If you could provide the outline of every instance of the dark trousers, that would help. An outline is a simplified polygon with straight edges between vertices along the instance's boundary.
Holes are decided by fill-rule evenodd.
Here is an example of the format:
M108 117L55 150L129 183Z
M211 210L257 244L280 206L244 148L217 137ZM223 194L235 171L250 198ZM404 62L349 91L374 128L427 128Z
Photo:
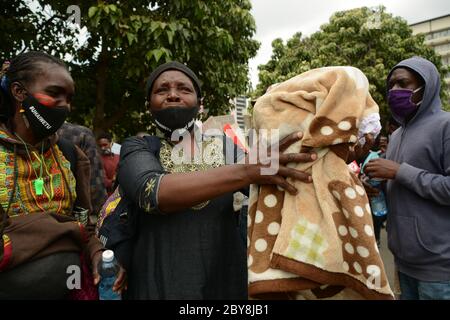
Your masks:
M12 269L0 273L0 300L57 300L67 298L70 291L67 284L67 281L70 275L67 271L69 266L80 266L80 255L76 252L60 252L18 266Z
M450 281L434 282L418 280L418 279L411 277L401 272L398 272L401 291L400 300L450 300Z
M248 211L248 207L247 205L243 205L240 211L239 216L239 226L241 237L246 247L247 245L247 229Z
M374 228L375 235L377 243L381 242L380 241L380 235L382 226L387 217L387 215L380 216L376 216L372 214L372 216Z

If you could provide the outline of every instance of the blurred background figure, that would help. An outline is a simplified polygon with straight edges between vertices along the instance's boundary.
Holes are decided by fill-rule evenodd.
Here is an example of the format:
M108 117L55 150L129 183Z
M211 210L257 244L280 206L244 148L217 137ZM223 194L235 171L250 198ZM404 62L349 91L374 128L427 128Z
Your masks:
M104 177L104 183L108 196L111 195L114 190L117 169L119 161L119 155L112 152L111 149L113 143L111 134L107 132L103 132L97 136L97 145L100 151L105 176Z
M66 121L57 132L59 136L77 145L86 155L89 159L90 163L90 192L93 211L90 218L96 220L99 212L103 204L107 198L107 192L104 183L105 175L103 170L103 166L99 152L97 148L95 137L93 133L89 128L76 124L70 123ZM95 225L96 221L90 221Z

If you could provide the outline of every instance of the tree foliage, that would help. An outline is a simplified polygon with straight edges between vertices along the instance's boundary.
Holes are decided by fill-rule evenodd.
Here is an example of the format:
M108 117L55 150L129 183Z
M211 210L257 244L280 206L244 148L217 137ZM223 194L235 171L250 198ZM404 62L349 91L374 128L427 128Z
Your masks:
M365 7L333 14L328 23L321 26L320 30L309 37L302 38L302 33L296 33L285 45L281 39L275 39L272 43L273 53L270 61L266 64L258 67L260 80L255 94L260 95L272 84L286 80L294 76L314 68L337 65L350 65L361 69L366 75L369 81L371 94L380 107L380 112L384 121L389 113L385 99L386 93L386 78L391 68L402 60L417 55L429 59L438 67L442 80L449 70L442 65L440 57L429 47L424 44L424 35L418 35L414 36L411 29L405 20L399 17L395 17L385 12L384 6L374 10ZM442 89L442 101L447 103L447 93ZM446 88L443 80L442 87Z
M209 114L220 114L228 109L230 98L247 91L248 83L248 60L254 56L259 46L258 42L252 39L255 32L255 22L250 13L251 6L249 0L204 1L200 0L156 1L103 1L77 0L81 15L81 27L87 28L87 38L82 46L71 51L59 45L71 39L76 40L70 32L64 32L63 36L56 36L56 29L42 31L46 36L53 37L52 47L48 50L53 54L65 57L68 51L71 55L70 68L76 83L76 94L73 104L72 121L92 126L96 132L107 129L113 131L121 137L145 130L150 122L149 114L144 105L144 87L146 78L153 68L162 63L171 60L178 60L186 63L198 74L201 81L205 108L209 109ZM69 18L67 8L74 3L69 0L38 0L42 6L50 6L54 15ZM23 41L24 32L14 38L7 48L1 47L3 57L7 57L7 53L18 53L18 42ZM44 49L38 34L31 37L29 49ZM36 20L42 21L42 17L37 14L26 22L37 27ZM23 28L24 23L17 18L15 28ZM19 5L30 1L24 0L13 0Z
M0 55L0 61L11 58L19 53L29 50L41 50L49 52L54 52L57 56L62 57L66 54L71 54L74 52L75 30L69 26L66 16L55 12L50 12L50 7L39 6L37 2L33 4L31 0L11 0L7 1L2 1L0 8L0 24L1 28Z

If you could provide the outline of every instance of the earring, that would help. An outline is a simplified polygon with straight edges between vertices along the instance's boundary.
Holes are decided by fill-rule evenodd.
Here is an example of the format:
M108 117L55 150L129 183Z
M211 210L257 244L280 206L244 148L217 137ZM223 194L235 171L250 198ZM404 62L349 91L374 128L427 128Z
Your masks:
M26 117L24 113L22 113L22 118L24 122L27 129L31 128L30 127L30 125L27 118ZM20 112L22 112L21 110Z

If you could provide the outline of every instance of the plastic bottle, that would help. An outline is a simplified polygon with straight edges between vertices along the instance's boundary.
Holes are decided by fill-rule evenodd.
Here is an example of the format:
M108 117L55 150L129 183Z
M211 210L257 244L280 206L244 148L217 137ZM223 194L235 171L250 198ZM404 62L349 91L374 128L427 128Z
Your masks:
M378 189L379 191L378 195L370 197L370 204L372 211L372 213L376 216L382 216L386 215L388 211L387 208L385 196L383 191L381 188L381 181L376 179L370 179L368 182L371 186Z
M370 204L372 211L375 216L382 216L386 215L388 211L387 208L385 196L383 191L381 187L381 183L384 179L378 179L372 178L367 181L372 187L376 188L380 193L376 196L370 197ZM364 169L366 165L370 160L379 158L379 152L370 151L362 166L361 172L364 173Z
M119 272L120 267L117 261L114 256L114 252L111 250L107 250L102 253L102 261L100 262L98 270L101 277L98 289L99 291L99 300L121 300L121 295L118 293L113 291L113 286Z

